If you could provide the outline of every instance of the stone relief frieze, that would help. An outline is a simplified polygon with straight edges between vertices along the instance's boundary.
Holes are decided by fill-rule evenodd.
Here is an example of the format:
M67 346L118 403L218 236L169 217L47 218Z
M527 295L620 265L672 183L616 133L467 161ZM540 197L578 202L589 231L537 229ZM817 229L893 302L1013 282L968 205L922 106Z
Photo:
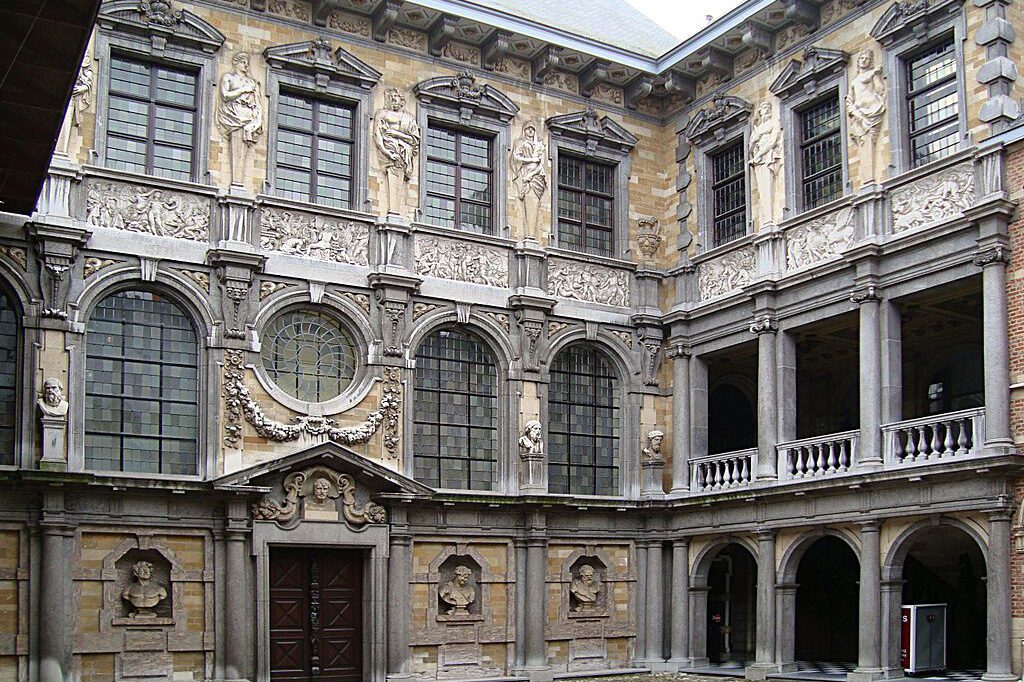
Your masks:
M290 425L273 420L266 415L258 401L254 399L245 383L244 352L230 349L225 355L222 392L225 402L225 445L232 448L239 448L241 444L243 419L250 424L259 436L272 442L291 442L305 436L315 439L325 439L345 445L363 444L369 441L381 426L393 416L397 419L401 399L392 382L385 382L383 393L378 409L370 413L362 423L348 427L338 427L334 419L321 416L294 416Z
M331 28L366 37L370 37L372 24L369 18L334 10L328 16L327 25Z
M753 248L744 248L700 264L698 268L698 289L700 300L707 300L722 295L746 285L753 279L756 265L755 254Z
M105 180L88 183L86 206L86 223L91 227L117 229L132 232L200 241L209 240L210 206L207 200L187 194L161 189L155 189Z
M341 500L341 514L345 521L353 526L386 523L386 512L383 507L371 501L361 504L357 502L355 494L357 486L352 475L337 472L323 466L315 466L303 471L291 473L281 482L285 497L282 501L270 494L251 506L251 514L255 520L272 520L281 525L289 525L302 514L302 518L318 520L338 520L338 500Z
M845 208L826 216L792 228L786 232L786 270L793 270L826 260L840 253L851 245L854 239L854 213L852 209Z
M509 286L509 275L508 254L501 249L478 244L426 236L418 236L415 241L415 254L417 273L428 276L504 288Z
M893 221L893 233L899 233L919 227L955 217L975 203L974 173L971 164L963 164L921 179L892 191L890 196Z
M555 259L548 259L548 279L549 291L553 296L621 307L629 306L629 273L600 265L579 263L574 261Z
M261 248L295 256L364 266L368 264L368 248L369 232L366 226L352 222L346 222L309 214L270 207L263 207L261 219Z

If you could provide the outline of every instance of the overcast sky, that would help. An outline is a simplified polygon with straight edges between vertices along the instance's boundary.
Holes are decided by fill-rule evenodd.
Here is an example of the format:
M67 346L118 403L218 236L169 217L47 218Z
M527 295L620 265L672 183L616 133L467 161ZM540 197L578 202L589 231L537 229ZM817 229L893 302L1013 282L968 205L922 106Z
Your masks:
M739 4L743 0L625 0L631 5L659 24L667 31L681 40L692 35L708 24L707 16L709 15L716 19Z

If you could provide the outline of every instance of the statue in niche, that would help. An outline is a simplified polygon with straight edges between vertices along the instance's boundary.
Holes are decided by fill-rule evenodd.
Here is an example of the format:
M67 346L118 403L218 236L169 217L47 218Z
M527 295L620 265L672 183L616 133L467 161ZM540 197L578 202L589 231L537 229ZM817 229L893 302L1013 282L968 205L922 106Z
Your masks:
M130 603L135 609L129 617L138 619L155 618L157 614L152 609L167 597L167 590L160 584L152 581L153 565L147 561L138 561L132 565L132 572L135 582L123 591L122 598Z
M663 461L661 449L664 437L664 433L659 430L652 430L647 435L647 445L642 452L643 457L642 461L646 463L653 462L659 462Z
M439 598L446 606L446 614L450 616L469 615L468 607L476 600L476 590L469 583L472 573L470 568L461 565L455 567L453 579L439 589Z
M859 53L856 61L858 73L850 82L846 99L851 138L859 146L859 178L861 187L877 180L876 176L878 168L877 150L882 122L886 109L885 98L886 94L885 81L881 67L875 67L874 51L869 48Z
M525 423L523 434L519 441L520 452L524 456L539 456L543 455L542 426L538 420L530 420Z
M523 135L514 142L511 151L511 162L512 176L517 196L523 207L527 234L536 235L541 200L547 189L547 180L545 170L546 147L538 138L535 124L527 121L523 127Z
M597 605L597 600L602 586L596 576L596 570L590 564L582 564L577 571L577 576L571 581L570 590L575 601L574 612L593 611Z
M384 191L385 204L383 208L386 214L402 216L405 211L406 188L413 174L415 158L418 154L420 139L420 130L413 115L405 110L406 101L404 96L397 88L388 88L384 94L384 107L377 112L374 119L374 141L384 167L385 193Z
M238 52L232 59L232 70L222 76L220 86L220 105L215 119L229 142L230 185L241 186L244 171L251 166L252 149L263 130L263 111L260 99L258 82L249 75L250 56L245 52Z
M781 129L775 120L773 103L767 101L760 104L753 118L749 144L749 164L753 172L754 181L758 194L758 214L761 225L774 222L778 203L778 179L782 164L782 140Z
M66 419L69 407L69 403L65 398L63 392L63 388L60 380L54 377L45 379L43 387L42 395L37 401L38 407L44 418L59 419Z
M93 59L90 54L86 54L73 87L67 113L60 132L58 148L63 155L68 156L72 128L77 129L81 127L82 113L90 107L90 95L93 83Z

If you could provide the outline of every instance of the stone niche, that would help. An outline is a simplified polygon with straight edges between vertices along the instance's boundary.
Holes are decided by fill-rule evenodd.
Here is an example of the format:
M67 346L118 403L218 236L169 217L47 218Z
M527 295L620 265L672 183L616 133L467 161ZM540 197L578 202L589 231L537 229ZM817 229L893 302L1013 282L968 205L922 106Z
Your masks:
M116 576L113 582L113 591L117 603L109 605L113 613L112 624L116 626L120 625L141 626L162 626L174 624L174 592L171 577L171 564L159 551L152 549L131 549L114 562ZM149 575L145 585L141 584L134 570L138 567L148 569ZM156 603L142 607L135 605L131 599L141 604L140 598ZM126 598L126 594L132 598Z
M482 567L473 556L466 554L453 554L445 559L438 567L437 597L437 621L454 623L480 621L484 619L482 608L484 597L481 587Z
M585 554L577 557L568 565L568 585L566 590L568 606L566 616L571 619L608 618L608 601L606 580L608 573L606 561L595 554Z

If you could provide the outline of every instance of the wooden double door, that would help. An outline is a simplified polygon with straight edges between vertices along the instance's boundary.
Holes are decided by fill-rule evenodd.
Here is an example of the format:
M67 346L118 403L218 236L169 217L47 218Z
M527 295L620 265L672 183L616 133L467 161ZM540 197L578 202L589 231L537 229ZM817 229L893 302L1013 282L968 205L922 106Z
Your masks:
M363 674L363 610L362 606L363 556L359 551L347 550L297 548L272 548L270 555L270 658L271 680L283 682L361 682Z

